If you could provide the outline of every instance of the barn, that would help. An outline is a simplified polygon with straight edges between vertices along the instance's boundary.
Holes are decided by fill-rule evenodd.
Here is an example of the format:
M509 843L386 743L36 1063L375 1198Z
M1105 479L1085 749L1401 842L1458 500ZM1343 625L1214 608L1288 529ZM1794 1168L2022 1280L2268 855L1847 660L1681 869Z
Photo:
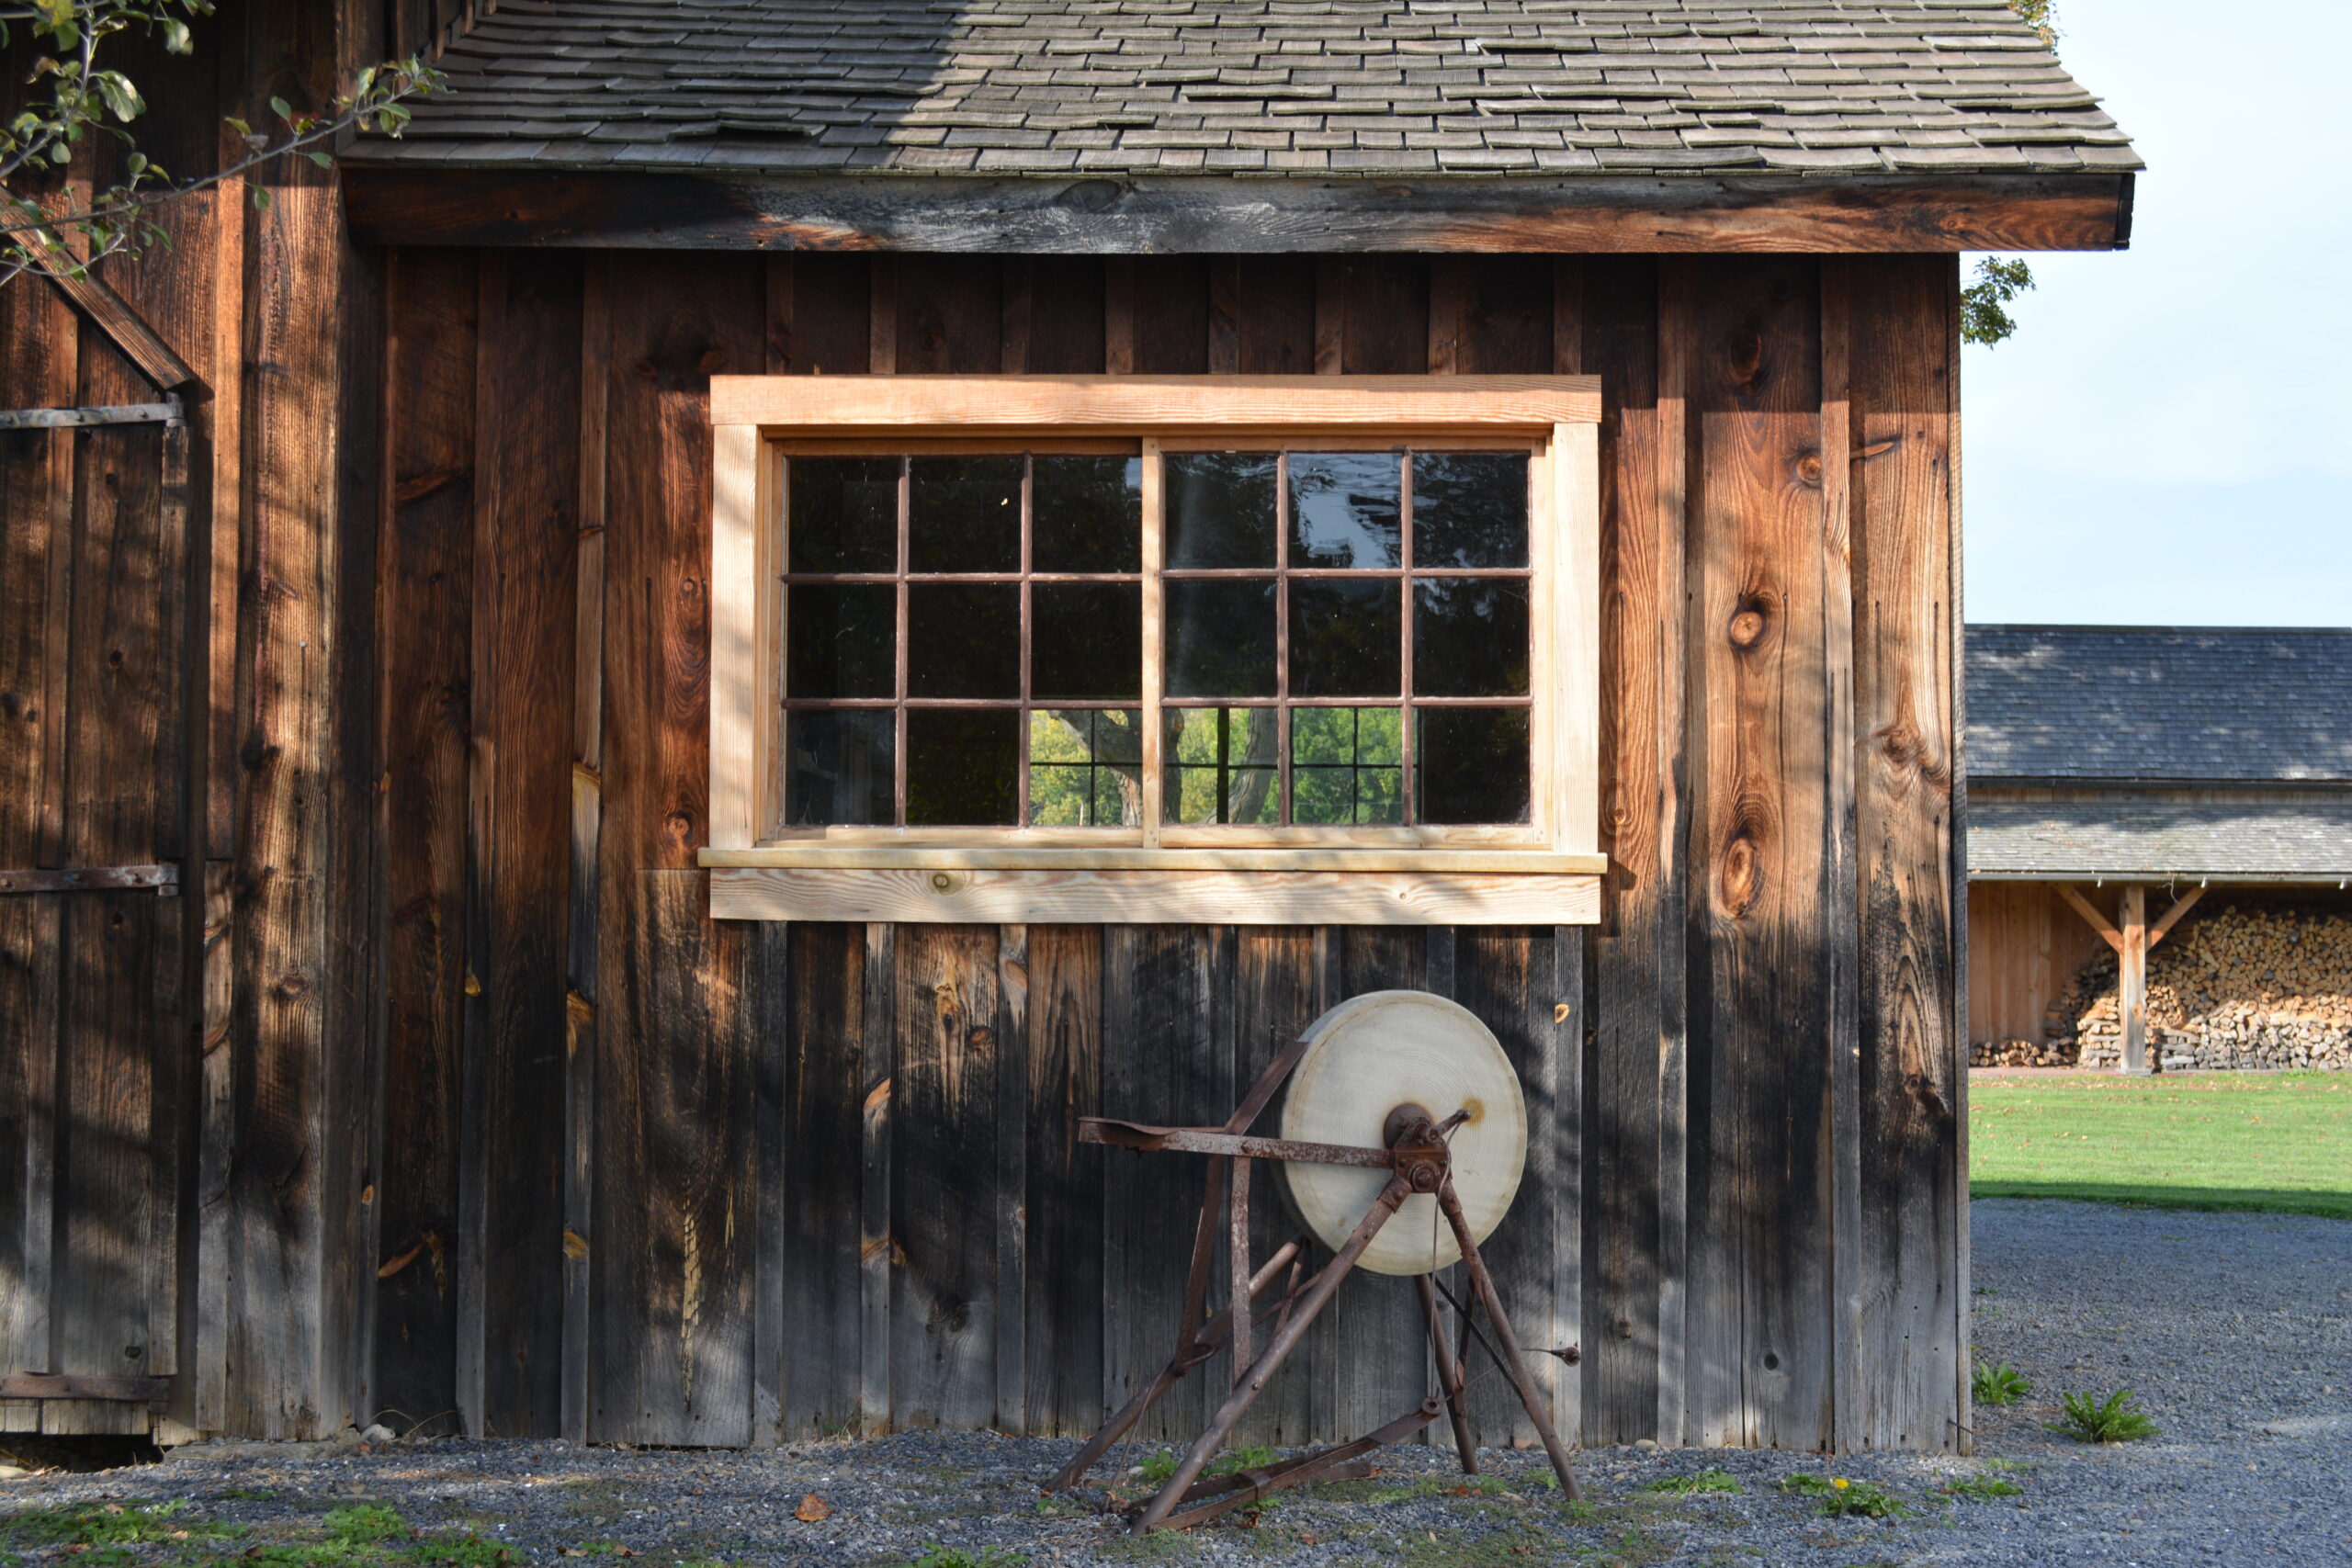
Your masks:
M1993 625L1968 630L1970 1021L1978 1061L2114 1066L2122 1069L2352 1066L2352 629L2309 628Z
M1544 1394L1570 1441L1955 1450L1969 1438L1959 548L1960 252L2118 249L2128 241L2135 154L2034 32L1996 0L222 0L194 60L148 58L150 153L187 175L216 166L221 117L321 106L362 62L436 50L455 91L423 103L411 134L222 183L169 208L173 243L86 279L0 288L0 1424L52 1430L315 1438L379 1418L401 1430L727 1447L926 1425L1082 1435L1157 1369L1182 1297L1182 1167L1076 1141L1081 1115L1213 1122L1283 1043L1336 1001L1389 987L1453 998L1503 1043L1532 1108L1528 1172L1489 1258L1544 1366ZM1391 1278L1350 1283L1242 1436L1283 1444L1356 1432L1424 1391L1413 1294ZM1529 1441L1524 1415L1484 1389L1480 1440ZM1200 1424L1186 1389L1148 1435Z

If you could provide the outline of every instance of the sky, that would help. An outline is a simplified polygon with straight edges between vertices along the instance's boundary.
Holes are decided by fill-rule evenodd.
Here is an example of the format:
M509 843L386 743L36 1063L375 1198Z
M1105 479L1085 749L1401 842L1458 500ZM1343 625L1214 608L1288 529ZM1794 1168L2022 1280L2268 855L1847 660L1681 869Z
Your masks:
M2005 344L1965 349L1963 378L1965 611L1968 621L2305 626L2352 626L2352 183L2337 162L2352 40L2352 0L2058 0L2061 60L2130 134L2149 168L2138 179L2132 247L2125 253L2031 255L2038 288L2010 308L2020 330Z

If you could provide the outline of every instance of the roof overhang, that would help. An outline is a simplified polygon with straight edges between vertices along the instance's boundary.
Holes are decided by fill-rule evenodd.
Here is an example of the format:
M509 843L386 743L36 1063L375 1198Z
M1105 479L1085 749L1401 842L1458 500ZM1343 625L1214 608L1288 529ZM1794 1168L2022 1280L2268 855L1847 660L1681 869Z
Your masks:
M2133 177L2130 173L2066 175L1577 176L999 178L890 174L806 177L763 172L512 169L370 160L365 154L341 166L351 236L366 243L1124 254L1185 253L1567 253L2090 251L2124 248L2130 238Z

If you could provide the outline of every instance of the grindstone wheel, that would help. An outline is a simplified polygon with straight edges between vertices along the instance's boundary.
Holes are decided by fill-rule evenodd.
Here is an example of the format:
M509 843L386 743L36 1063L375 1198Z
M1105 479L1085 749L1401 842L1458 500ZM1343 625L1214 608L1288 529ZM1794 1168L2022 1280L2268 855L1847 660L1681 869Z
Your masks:
M1398 990L1361 995L1326 1012L1306 1031L1309 1046L1289 1080L1279 1129L1283 1139L1381 1148L1389 1112L1402 1104L1419 1104L1440 1123L1460 1109L1471 1113L1449 1138L1453 1185L1475 1241L1483 1243L1507 1212L1521 1179L1528 1137L1527 1114L1518 1077L1495 1037L1475 1015L1452 1001L1423 992ZM1304 1226L1333 1252L1342 1247L1385 1186L1387 1171L1294 1161L1281 1167L1285 1195ZM1461 1251L1432 1195L1409 1196L1363 1254L1357 1267L1389 1275L1415 1275L1458 1262Z

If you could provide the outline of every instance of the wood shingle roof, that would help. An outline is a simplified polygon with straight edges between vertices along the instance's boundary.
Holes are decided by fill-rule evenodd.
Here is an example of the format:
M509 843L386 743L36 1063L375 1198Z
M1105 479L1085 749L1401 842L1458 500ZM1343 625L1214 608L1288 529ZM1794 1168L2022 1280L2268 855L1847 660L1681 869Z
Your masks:
M2001 0L972 0L959 5L823 0L504 0L444 58L454 92L424 102L404 141L362 144L362 161L564 169L1103 175L1993 175L2121 174L2142 166L2124 134Z

